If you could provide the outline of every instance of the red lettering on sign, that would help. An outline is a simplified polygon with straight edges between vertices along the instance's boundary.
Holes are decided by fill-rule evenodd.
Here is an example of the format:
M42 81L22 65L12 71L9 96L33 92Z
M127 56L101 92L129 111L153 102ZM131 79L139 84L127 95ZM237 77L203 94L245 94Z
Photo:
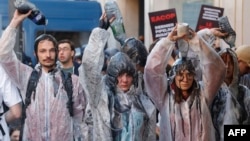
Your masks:
M167 14L158 16L153 16L149 19L151 19L151 23L152 22L155 23L153 22L158 22L172 19L176 17L176 14L174 13L169 13L171 14Z
M211 22L206 22L206 25L204 25L208 28L212 28L213 27L213 23Z

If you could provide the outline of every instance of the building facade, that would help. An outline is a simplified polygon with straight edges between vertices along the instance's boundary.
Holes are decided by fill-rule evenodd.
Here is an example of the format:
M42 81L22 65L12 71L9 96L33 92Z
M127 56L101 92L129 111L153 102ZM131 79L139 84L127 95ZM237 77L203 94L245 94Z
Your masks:
M127 36L132 37L138 37L143 34L144 38L144 42L147 47L153 42L151 30L148 13L151 12L169 9L175 7L178 19L178 22L189 21L192 28L195 27L198 19L197 15L199 14L200 6L202 4L206 4L218 7L224 8L224 16L227 16L233 29L235 30L237 35L236 40L236 47L243 44L250 44L250 40L248 39L250 35L250 30L248 26L250 24L250 20L246 14L250 12L250 8L246 8L250 5L250 0L116 0L120 8L121 12L123 16L125 28L126 30ZM103 5L108 0L98 0Z

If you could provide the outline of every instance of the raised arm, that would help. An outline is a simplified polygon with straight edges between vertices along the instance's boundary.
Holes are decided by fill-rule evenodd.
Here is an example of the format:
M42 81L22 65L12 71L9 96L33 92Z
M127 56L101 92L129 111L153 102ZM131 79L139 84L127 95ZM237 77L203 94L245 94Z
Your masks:
M16 42L16 38L17 30L18 27L21 23L30 13L30 12L26 14L21 14L16 10L10 23L6 29L3 33L1 38L0 41L0 62L8 75L15 84L21 89L25 88L19 84L27 84L22 82L25 81L29 81L24 78L28 79L27 74L24 75L23 73L26 72L31 72L32 68L25 65L21 63L21 62L17 57L14 51L14 47Z
M175 41L179 38L173 35L176 34L176 26L172 31L167 38L163 38L159 40L150 53L147 59L147 62L144 71L144 78L146 87L148 94L155 104L158 109L160 109L161 108L164 101L164 97L167 96L166 93L168 84L167 83L167 79L166 68L169 60L170 60L172 52L175 46Z
M84 50L84 54L82 58L82 63L80 67L79 68L79 77L80 81L84 88L89 100L90 105L97 105L98 102L100 97L101 92L100 88L102 88L101 83L103 74L101 73L104 62L104 48L110 35L108 31L106 31L107 27L102 25L106 25L106 24L99 25L104 28L105 29L103 29L99 27L93 29L90 36L88 44ZM101 20L103 19L105 15L102 15Z
M224 33L222 33L214 29L203 29L197 33L199 40L200 45L194 50L198 50L198 54L200 59L200 63L202 71L202 81L204 85L203 86L204 93L207 100L208 104L211 104L219 88L223 82L225 76L226 70L225 64L221 58L215 51L212 47L215 37L215 35L219 36Z

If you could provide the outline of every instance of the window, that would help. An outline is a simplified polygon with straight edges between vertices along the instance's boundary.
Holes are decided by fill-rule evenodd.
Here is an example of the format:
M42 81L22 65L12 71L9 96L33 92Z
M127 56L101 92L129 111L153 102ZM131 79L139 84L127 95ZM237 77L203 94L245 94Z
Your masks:
M176 9L177 17L178 22L183 22L188 23L191 28L195 30L197 24L200 11L201 5L205 4L206 5L213 5L213 0L169 0L169 8L174 8Z

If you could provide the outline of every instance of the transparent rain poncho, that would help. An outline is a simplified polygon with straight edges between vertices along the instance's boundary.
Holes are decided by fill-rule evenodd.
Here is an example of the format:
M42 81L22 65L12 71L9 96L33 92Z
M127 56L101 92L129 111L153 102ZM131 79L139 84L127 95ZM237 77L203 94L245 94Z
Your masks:
M155 46L150 53L148 57L144 72L145 83L149 95L155 104L157 109L160 111L161 118L160 123L160 141L215 141L214 129L211 118L209 107L213 100L215 95L223 81L225 73L225 66L219 55L211 48L211 39L213 39L212 35L208 35L206 31L201 31L189 42L193 44L190 48L196 53L198 53L200 69L201 67L202 77L201 82L197 82L198 86L193 88L189 96L186 100L182 100L178 103L175 101L174 96L176 94L172 85L175 81L168 81L171 77L167 76L165 69L172 52L175 46L175 43L166 38L161 39Z
M72 118L70 115L67 107L68 97L63 85L62 81L61 72L56 68L52 71L48 73L44 72L39 65L35 69L40 72L40 76L35 92L31 96L31 102L26 111L26 117L24 126L23 137L23 141L44 141L42 140L50 141L59 140L64 141L82 140L83 138L81 125L84 114L84 109L86 105L85 96L83 89L78 80L77 76L72 75L73 93L73 111L74 115ZM0 57L1 63L11 79L16 85L19 89L24 101L29 78L33 69L33 68L23 64L18 60L16 55L13 49L15 44L16 38L17 29L8 26L4 32L0 41L1 46L0 47Z
M245 86L241 84L239 84L239 75L238 62L237 57L234 51L230 48L229 47L225 48L221 47L222 48L220 52L217 53L222 57L226 64L232 61L233 67L234 68L229 67L227 73L228 73L232 75L232 79L230 83L229 84L223 83L220 88L211 106L211 112L212 118L216 131L216 137L217 141L223 141L224 139L224 126L225 124L234 125L249 125L250 123L250 90ZM227 58L228 55L231 59Z
M80 80L87 92L90 105L93 117L93 140L104 141L145 141L149 138L150 140L149 133L148 118L148 114L146 110L147 103L142 103L141 100L144 100L142 95L136 92L137 80L137 73L134 65L127 55L123 53L119 52L112 56L109 64L107 68L107 73L104 77L101 73L102 68L104 60L104 56L103 49L109 37L109 33L105 30L99 28L95 28L92 32L90 36L88 45L85 49L85 52L83 56L82 64L79 70L81 80ZM117 77L123 73L127 73L133 77L133 84L130 88L128 92L125 93L117 87Z

